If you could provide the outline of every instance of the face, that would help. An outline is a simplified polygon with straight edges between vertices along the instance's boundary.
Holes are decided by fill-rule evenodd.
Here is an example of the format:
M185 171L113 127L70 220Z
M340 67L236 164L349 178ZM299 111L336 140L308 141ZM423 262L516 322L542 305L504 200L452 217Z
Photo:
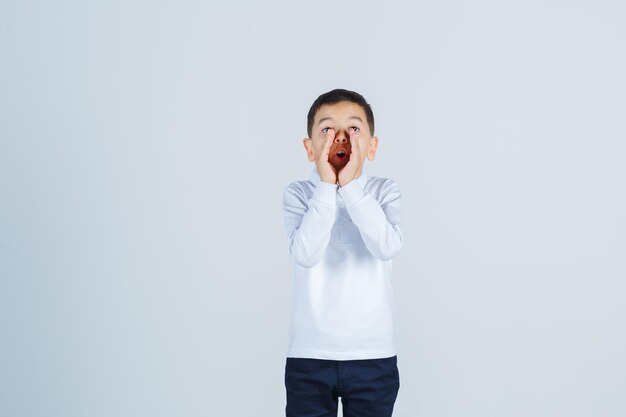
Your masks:
M332 129L334 133L334 139L330 149L329 162L339 172L348 162L352 151L350 137L350 132L356 132L363 163L366 158L373 161L377 148L378 138L371 135L364 110L360 105L347 101L342 101L334 104L321 106L315 116L311 138L304 138L304 145L310 161L315 161L317 155L324 143L328 131Z

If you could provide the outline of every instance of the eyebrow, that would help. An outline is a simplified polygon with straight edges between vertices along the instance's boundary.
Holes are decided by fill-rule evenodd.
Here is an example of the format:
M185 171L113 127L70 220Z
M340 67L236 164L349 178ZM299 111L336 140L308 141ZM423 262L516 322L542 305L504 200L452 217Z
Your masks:
M327 120L335 120L331 117L324 117L318 121L318 125ZM356 119L363 123L363 121L360 117L356 116L351 116L347 118L350 119Z

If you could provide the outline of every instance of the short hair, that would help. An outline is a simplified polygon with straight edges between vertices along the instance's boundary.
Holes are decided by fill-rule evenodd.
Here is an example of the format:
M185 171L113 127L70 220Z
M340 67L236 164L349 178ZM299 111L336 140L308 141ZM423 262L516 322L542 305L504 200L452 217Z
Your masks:
M316 113L324 105L329 105L344 101L355 103L362 107L366 116L367 121L371 135L374 136L374 116L370 105L360 93L344 89L335 89L320 95L313 103L308 113L307 120L307 131L309 138L312 136L312 130Z

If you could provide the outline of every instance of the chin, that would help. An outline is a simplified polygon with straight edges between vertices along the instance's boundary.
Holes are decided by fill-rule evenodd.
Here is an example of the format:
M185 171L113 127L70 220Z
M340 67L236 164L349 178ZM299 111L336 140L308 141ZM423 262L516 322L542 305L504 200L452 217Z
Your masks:
M332 164L334 168L335 168L337 172L341 171L347 164L348 163L342 163L338 164Z

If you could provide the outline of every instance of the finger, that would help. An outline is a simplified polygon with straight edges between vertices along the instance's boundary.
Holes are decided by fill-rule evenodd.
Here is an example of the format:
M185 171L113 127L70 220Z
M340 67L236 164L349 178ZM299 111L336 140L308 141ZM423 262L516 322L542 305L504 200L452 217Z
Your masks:
M358 140L358 133L352 131L351 130L349 134L351 146L351 156L350 154L351 158L354 153L357 156L361 155L360 154L360 150Z
M329 129L327 133L326 144L325 144L328 149L330 149L332 142L335 136L335 132L334 129Z
M328 159L328 155L335 135L334 129L329 129L326 135L326 139L322 146L322 148L321 153L325 160Z

